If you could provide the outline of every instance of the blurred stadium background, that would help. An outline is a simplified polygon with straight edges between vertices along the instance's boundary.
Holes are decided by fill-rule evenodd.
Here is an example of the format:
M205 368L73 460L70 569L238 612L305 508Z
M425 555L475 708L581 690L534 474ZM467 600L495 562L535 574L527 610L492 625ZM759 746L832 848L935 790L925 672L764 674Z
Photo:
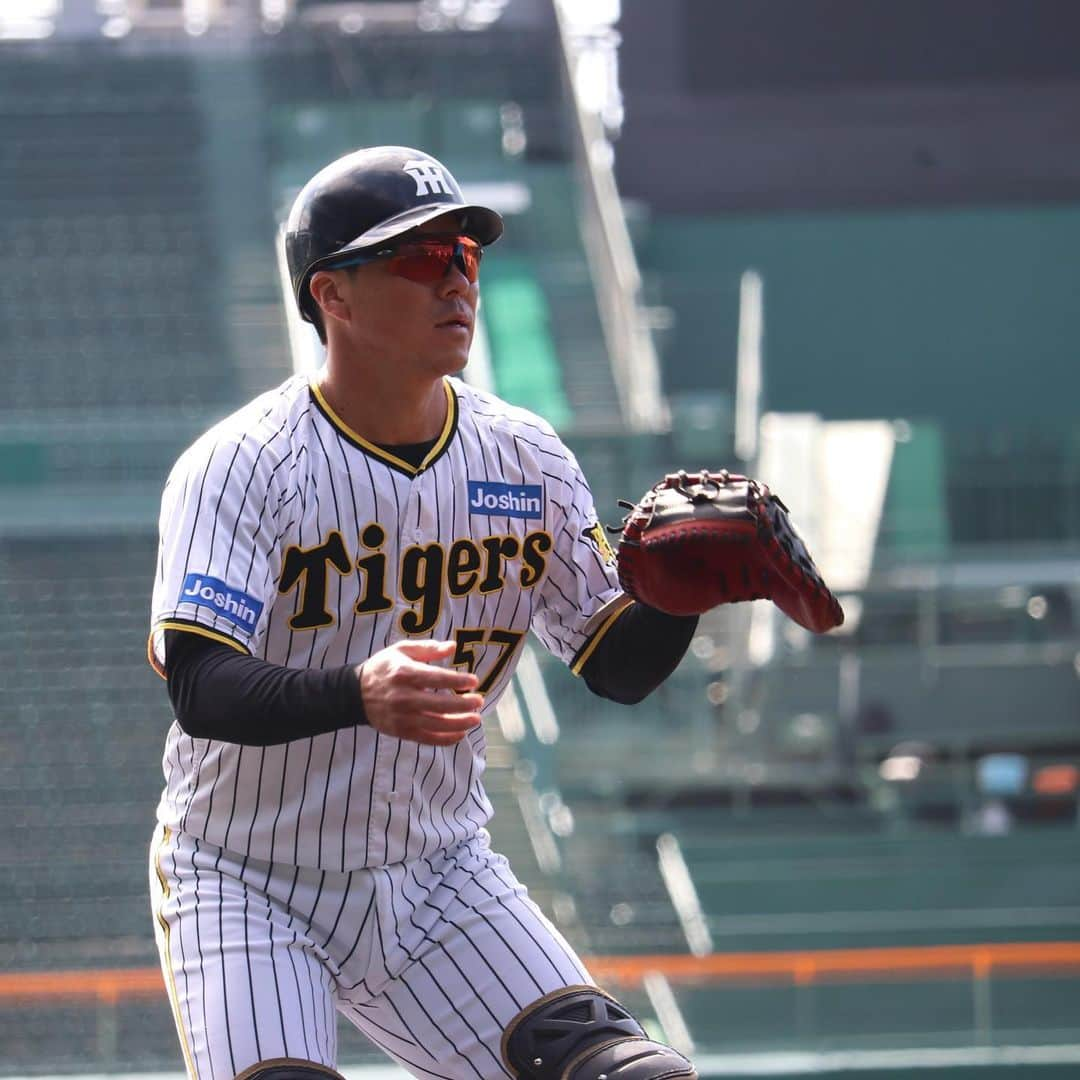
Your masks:
M703 1076L1073 1077L1080 1074L1080 636L1080 140L1080 10L1060 0L621 0L345 0L1 0L0 22L0 742L0 1074L177 1075L180 1064L151 937L144 868L169 706L144 657L159 491L170 461L206 425L313 359L312 337L289 317L273 238L296 188L324 162L355 146L389 141L427 148L508 217L507 235L485 262L483 324L469 376L550 417L581 456L605 521L670 467L741 465L781 492L849 612L844 631L813 641L761 604L710 614L677 674L640 708L604 704L534 648L490 728L494 834L536 896L609 986L670 1041L695 1053ZM342 1065L348 1076L397 1076L343 1028Z

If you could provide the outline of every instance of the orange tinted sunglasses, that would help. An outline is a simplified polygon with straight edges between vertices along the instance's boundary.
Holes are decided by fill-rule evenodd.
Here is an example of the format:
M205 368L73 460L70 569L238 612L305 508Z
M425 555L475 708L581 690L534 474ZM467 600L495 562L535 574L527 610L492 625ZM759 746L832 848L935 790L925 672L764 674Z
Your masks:
M376 250L359 253L327 269L340 269L385 259L387 272L421 284L432 284L443 279L452 265L457 266L471 284L477 281L483 248L477 241L467 236L443 237L432 236L411 238Z

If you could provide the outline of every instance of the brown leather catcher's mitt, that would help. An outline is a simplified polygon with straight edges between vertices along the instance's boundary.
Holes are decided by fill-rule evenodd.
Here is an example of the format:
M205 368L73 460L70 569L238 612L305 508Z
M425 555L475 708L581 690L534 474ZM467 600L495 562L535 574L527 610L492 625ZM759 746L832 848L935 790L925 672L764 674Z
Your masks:
M813 632L823 633L842 624L845 614L819 574L805 546L790 522L786 506L763 484L736 473L703 471L696 473L679 472L665 476L637 504L619 503L630 511L623 523L617 562L620 585L629 596L666 613L680 615L699 614L721 604L769 598L791 619Z

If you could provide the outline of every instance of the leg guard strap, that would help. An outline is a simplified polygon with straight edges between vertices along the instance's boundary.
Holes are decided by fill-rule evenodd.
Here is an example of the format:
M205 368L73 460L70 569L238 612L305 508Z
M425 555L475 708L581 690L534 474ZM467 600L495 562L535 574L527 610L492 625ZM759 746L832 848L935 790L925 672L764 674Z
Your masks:
M649 1039L637 1020L612 997L597 988L583 985L560 989L527 1006L509 1023L502 1039L502 1057L518 1080L598 1080L617 1075L619 1080L696 1080L697 1074L689 1061L672 1049Z

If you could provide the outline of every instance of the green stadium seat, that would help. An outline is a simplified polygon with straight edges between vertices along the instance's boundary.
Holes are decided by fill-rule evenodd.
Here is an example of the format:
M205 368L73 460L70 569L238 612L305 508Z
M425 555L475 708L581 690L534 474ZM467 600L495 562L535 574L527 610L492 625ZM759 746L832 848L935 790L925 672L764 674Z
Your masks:
M505 258L491 263L494 272L486 273L481 313L491 341L492 361L496 390L505 400L537 412L557 428L566 426L573 417L563 389L560 364L550 332L551 315L543 292L524 264Z

